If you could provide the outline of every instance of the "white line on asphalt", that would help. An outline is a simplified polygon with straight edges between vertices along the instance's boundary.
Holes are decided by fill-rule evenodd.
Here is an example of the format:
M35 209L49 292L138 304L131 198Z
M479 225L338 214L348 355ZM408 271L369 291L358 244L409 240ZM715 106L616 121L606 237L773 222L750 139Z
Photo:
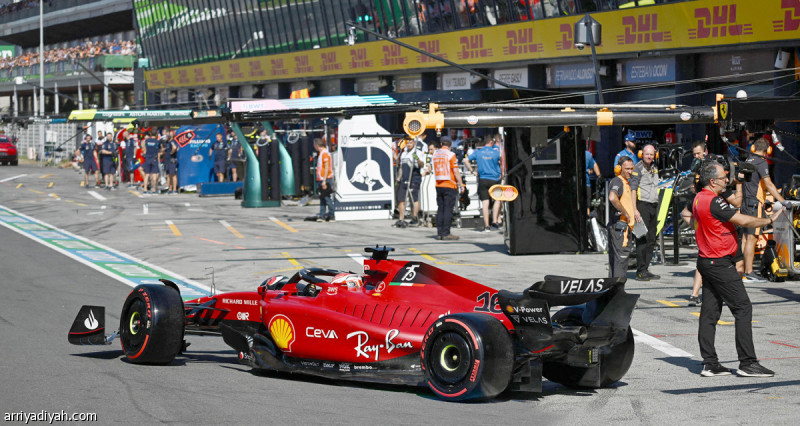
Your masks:
M685 357L690 358L694 357L693 355L668 343L646 334L636 329L632 329L636 342L645 344L672 357Z
M148 214L149 210L148 203L147 205L146 203L142 205L143 209L143 214L146 215Z
M88 191L89 195L90 195L98 200L103 201L107 199L103 196L99 194L94 191Z
M352 254L348 254L349 257L360 265L362 265L363 267L364 262L366 259L367 258L359 254L354 254L350 253Z
M93 215L102 214L105 212L101 211L93 211L95 212L90 212L86 214L88 215Z
M26 174L22 174L20 175L14 176L0 180L0 182L6 182L14 180L18 178L26 176Z
M187 207L190 207L190 202L189 204L188 202L184 204L186 208Z

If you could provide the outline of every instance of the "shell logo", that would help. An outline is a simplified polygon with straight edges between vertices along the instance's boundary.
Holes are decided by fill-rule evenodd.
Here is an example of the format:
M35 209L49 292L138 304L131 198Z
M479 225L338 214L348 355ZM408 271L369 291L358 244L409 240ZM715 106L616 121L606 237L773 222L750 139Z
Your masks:
M294 327L290 319L283 315L275 315L271 320L269 326L269 330L272 337L278 347L285 352L291 352L291 345L295 339L295 332Z

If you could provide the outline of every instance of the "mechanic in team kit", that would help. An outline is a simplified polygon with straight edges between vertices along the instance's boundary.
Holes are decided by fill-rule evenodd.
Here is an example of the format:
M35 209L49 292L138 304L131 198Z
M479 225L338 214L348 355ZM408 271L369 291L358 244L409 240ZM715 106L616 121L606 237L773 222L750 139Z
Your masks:
M778 191L769 175L769 166L765 157L770 146L768 140L759 137L752 146L752 152L746 161L754 166L755 170L750 179L745 181L742 189L743 199L741 209L742 214L760 217L764 216L764 205L767 193L771 195L778 201L785 201ZM744 230L743 242L744 268L744 279L748 282L765 282L766 280L754 272L753 264L756 243L762 230L758 228L749 228Z
M159 141L154 136L153 130L147 133L147 134L143 143L144 155L145 160L143 166L144 177L143 192L146 194L157 194L157 190L159 169L158 165L159 157Z
M609 277L625 277L628 265L628 260L630 253L630 241L635 218L635 209L632 192L629 183L634 166L633 160L629 157L623 155L618 161L614 171L619 171L618 175L610 182L608 198L609 202L613 208L609 213L609 222L607 227L609 235L609 247L608 251L609 261Z
M411 226L418 226L419 199L421 180L421 170L425 165L423 160L424 156L424 152L417 149L416 144L413 140L403 140L402 151L399 158L400 167L397 179L398 182L396 199L398 203L398 220L394 225L398 227L404 228L409 225L404 219L406 197L410 195L412 202L412 218L410 222Z
M735 339L739 363L738 375L750 377L772 377L774 372L760 365L756 357L752 334L752 306L742 280L734 265L737 243L737 233L735 227L756 228L772 224L781 213L783 206L776 202L773 207L773 214L766 219L742 214L719 195L727 188L729 179L720 163L713 161L705 164L700 173L700 183L703 187L692 203L692 213L697 226L695 235L698 248L697 268L702 276L703 284L703 301L700 314L698 340L704 367L700 376L707 377L731 374L730 370L720 365L715 348L715 333L722 309L722 301L728 306L735 319Z
M224 138L222 133L216 133L216 141L214 142L209 150L209 157L213 157L213 171L216 176L218 182L225 182L225 175L227 171L227 163L230 159L231 151Z
M95 145L90 134L85 135L83 141L74 155L81 157L85 174L85 187L90 188L89 179L90 174L95 174L95 181L99 180L97 176L98 170L98 162L95 153Z
M165 171L167 175L168 189L167 194L177 194L177 181L178 159L178 154L179 146L175 139L175 130L169 130L167 143L163 151Z
M115 140L112 133L108 132L100 149L100 153L102 164L103 176L106 190L116 189L115 185L115 181L117 166L117 159L119 146Z
M463 183L455 155L450 149L451 141L447 137L440 140L441 147L434 154L432 160L434 176L436 181L437 206L438 206L436 221L437 221L437 240L458 240L459 237L450 233L453 211L458 195L463 187Z
M695 186L692 187L692 192L697 193L703 189L699 184L700 178L700 171L704 162L710 161L706 143L703 141L694 141L692 152L694 159L692 170L696 170L695 177ZM742 201L742 182L744 179L744 175L739 173L733 188L729 187L719 195L736 208L740 208ZM693 286L688 305L690 307L701 306L702 301L700 297L700 292L702 285L702 278L698 269L694 274ZM734 263L737 271L740 275L744 275L744 265L741 244L737 244L737 251L733 258ZM681 212L681 216L686 223L694 227L691 210L691 201Z
M655 146L648 144L641 149L642 161L635 164L629 184L633 195L634 211L636 222L643 223L647 230L646 234L636 240L636 251L637 269L636 280L647 281L654 279L660 279L660 276L654 274L649 271L649 266L652 258L655 245L658 214L659 183L658 170L654 163L655 155Z
M499 229L501 203L495 200L490 221L489 206L491 199L489 195L489 190L492 186L500 183L501 169L501 154L499 150L494 147L495 143L494 139L491 135L487 135L482 140L480 138L476 143L481 147L464 158L463 163L468 171L478 177L478 186L477 188L479 199L481 203L484 225L483 232L489 232ZM477 170L473 170L471 162L476 160Z
M330 222L335 221L335 210L333 192L334 175L331 156L323 140L316 137L313 141L313 145L318 154L316 168L316 181L319 186L320 208L316 221L321 222L326 221Z
M120 144L124 157L124 169L127 174L128 172L128 187L130 188L135 185L135 172L136 157L135 155L138 143L138 141L126 129L123 133L123 139Z

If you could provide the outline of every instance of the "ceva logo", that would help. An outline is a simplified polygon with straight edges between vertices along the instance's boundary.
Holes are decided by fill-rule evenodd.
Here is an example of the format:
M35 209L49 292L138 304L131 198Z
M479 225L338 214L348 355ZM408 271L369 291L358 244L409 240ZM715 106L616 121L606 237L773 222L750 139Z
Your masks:
M191 142L195 137L195 133L191 130L187 130L175 136L175 140L181 148L182 148Z

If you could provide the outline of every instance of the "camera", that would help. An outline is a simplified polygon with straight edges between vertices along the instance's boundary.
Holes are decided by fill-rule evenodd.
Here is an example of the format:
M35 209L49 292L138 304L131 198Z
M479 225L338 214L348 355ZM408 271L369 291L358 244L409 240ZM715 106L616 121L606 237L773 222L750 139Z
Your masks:
M574 44L575 48L577 48L579 50L583 50L585 48L586 44L579 42Z

